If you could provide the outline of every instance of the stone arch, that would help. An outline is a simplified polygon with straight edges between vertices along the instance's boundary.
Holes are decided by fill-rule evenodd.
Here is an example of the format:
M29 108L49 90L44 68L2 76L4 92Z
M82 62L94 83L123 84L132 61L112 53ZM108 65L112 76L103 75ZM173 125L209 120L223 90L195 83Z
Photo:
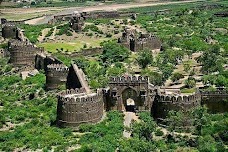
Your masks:
M130 87L126 88L122 91L121 95L122 93L122 98L123 104L125 108L126 111L130 105L128 105L127 100L132 99L134 103L131 104L132 108L135 108L133 107L137 108L140 104L138 100L138 95L136 90Z

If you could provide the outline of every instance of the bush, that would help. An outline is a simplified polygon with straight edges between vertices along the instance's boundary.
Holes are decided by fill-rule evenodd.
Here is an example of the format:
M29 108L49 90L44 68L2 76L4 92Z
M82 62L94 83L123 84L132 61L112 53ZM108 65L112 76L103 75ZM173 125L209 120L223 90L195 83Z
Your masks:
M155 133L156 136L163 136L164 134L164 132L159 129L157 129Z

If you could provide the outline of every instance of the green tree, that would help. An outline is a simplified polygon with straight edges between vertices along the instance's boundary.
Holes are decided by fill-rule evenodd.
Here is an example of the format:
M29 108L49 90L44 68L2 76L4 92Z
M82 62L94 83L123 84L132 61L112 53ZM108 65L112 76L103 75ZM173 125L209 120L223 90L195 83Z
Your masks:
M103 43L102 44L103 48L103 52L101 58L102 60L105 65L109 65L116 62L122 62L129 57L130 53L130 52L131 51L126 48L120 45L113 41L107 41Z
M196 83L195 79L191 77L189 77L186 81L185 79L185 84L187 88L191 88L195 87Z
M221 58L220 53L220 46L216 45L212 45L212 47L208 50L205 51L202 56L198 58L198 61L202 63L203 65L202 70L203 72L208 74L210 73L219 71L219 72L223 70L223 67L222 67L224 60L223 62L223 58Z
M171 76L171 80L174 82L182 78L184 78L184 76L180 73L177 72L175 73Z
M152 52L151 51L147 49L148 50L143 50L143 51L139 53L139 55L137 59L138 63L143 69L147 67L149 65L153 63L153 59Z

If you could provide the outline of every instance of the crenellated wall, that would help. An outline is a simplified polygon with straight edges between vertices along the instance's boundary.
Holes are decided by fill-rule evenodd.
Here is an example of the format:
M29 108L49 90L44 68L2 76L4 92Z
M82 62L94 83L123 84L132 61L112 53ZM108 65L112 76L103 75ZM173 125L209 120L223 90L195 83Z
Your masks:
M47 66L51 64L63 64L63 62L57 58L49 54L45 54L43 51L42 53L38 53L35 58L35 68L39 70L43 69L46 73L47 70Z
M58 95L57 117L57 121L59 126L66 127L76 127L81 124L84 123L95 123L100 121L103 115L103 95L101 91L102 90L99 90L95 93L87 94L83 91L86 91L82 88L83 89L76 89L75 91L71 90L70 91L68 90Z
M136 109L131 111L150 111L153 103L155 93L154 91L154 87L149 84L149 78L147 77L125 75L127 76L122 76L110 77L109 82L109 88L105 91L104 92L105 106L106 110L111 110L126 111L128 107L127 100L130 99L134 100L135 108Z
M202 105L205 105L208 109L209 112L214 113L219 113L228 112L228 90L216 90L214 91L201 91L202 103Z
M2 37L5 38L11 38L16 39L17 37L17 28L15 24L9 23L8 24L7 22L3 24L2 27Z
M15 66L21 67L22 66L28 66L35 67L35 58L37 53L45 51L41 48L36 47L30 43L26 41L12 40L10 40L8 44L8 49L10 53L10 58L9 62L13 64Z
M117 76L115 77L110 77L109 80L109 84L116 83L147 83L149 82L149 78L146 76L147 77L139 76Z
M156 95L152 109L153 109L152 112L153 117L162 122L165 118L167 118L169 111L173 110L176 111L186 111L201 104L201 96L200 92L196 91L198 92L189 95L177 94L167 95L169 94L159 94L159 93Z
M139 36L135 29L132 29L126 28L122 35L122 37L118 39L119 44L120 43L129 49L134 52L136 52L147 49L153 50L157 49L161 49L162 44L160 40L155 35L147 33L148 34L140 34Z
M46 88L47 90L58 89L61 85L65 85L67 80L67 76L69 71L69 68L66 66L62 64L52 64L47 66L46 77Z

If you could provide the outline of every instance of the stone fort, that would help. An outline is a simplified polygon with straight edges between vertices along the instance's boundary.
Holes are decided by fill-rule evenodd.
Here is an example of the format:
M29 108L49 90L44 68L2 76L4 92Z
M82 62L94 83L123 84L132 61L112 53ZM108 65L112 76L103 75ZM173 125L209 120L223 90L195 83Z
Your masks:
M107 87L96 90L91 90L86 77L82 69L78 68L76 64L72 63L71 67L65 66L62 61L44 52L43 48L39 48L30 43L23 35L23 32L14 26L8 25L5 22L5 27L9 27L2 30L5 34L5 38L11 38L8 45L8 49L10 54L10 60L9 62L18 67L29 66L36 69L45 71L46 77L46 86L47 90L57 89L62 86L66 86L66 90L58 94L57 119L57 125L65 127L67 126L72 127L76 127L80 124L85 123L95 123L101 120L105 111L113 110L117 110L121 112L126 111L136 112L145 111L149 111L155 119L161 122L167 117L169 111L173 110L178 111L186 111L202 104L209 104L203 101L208 98L213 100L213 98L218 96L227 99L227 92L222 91L214 92L203 92L197 91L193 94L185 95L176 92L168 93L161 88L161 87L150 84L149 78L138 75L129 75L127 74L122 76L110 77L109 82ZM147 48L150 49L161 49L161 41L152 34L138 34L135 30L125 29L122 38L119 39L119 42L127 47L132 51L139 51ZM7 34L7 30L12 31Z
M124 33L123 31L122 37L118 39L118 42L127 48L134 52L136 52L147 49L152 50L156 50L156 49L160 50L162 46L162 44L160 40L155 35L151 34L147 34L137 33L136 29L125 28Z

